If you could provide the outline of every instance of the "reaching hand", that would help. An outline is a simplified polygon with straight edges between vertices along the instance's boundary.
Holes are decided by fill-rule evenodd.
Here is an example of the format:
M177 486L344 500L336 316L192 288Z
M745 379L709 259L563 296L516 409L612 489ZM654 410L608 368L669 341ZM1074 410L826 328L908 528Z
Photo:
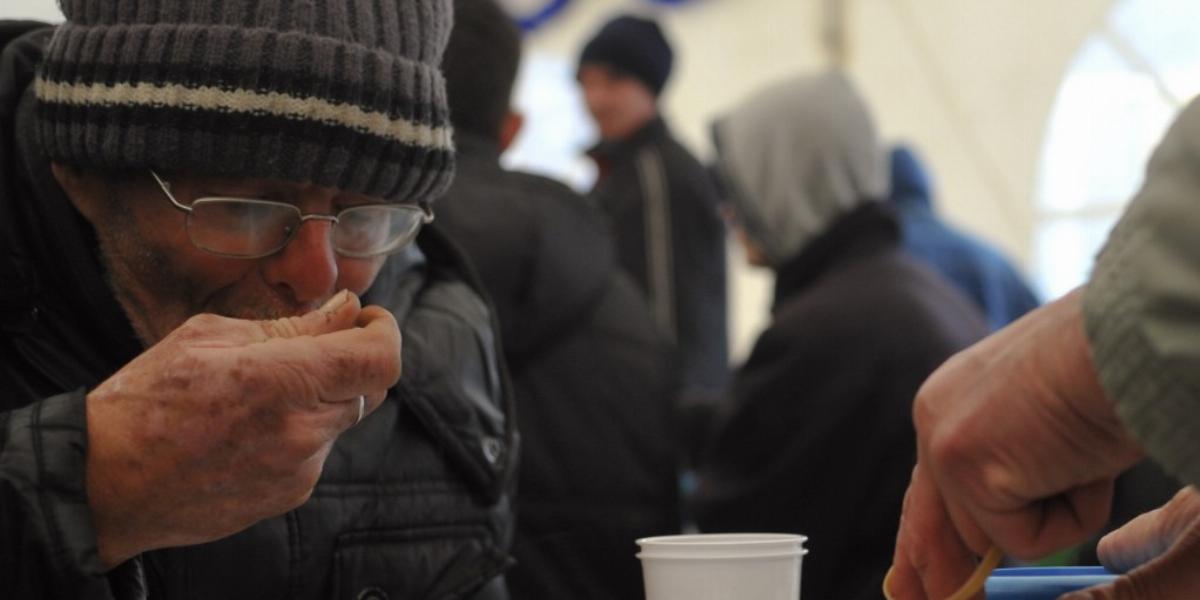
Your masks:
M918 462L905 498L888 592L896 599L943 599L956 591L975 569L976 559L994 545L1016 558L1032 559L1080 541L1103 524L1108 514L1114 477L1137 460L1142 452L1123 428L1095 377L1081 315L1081 291L1042 308L953 358L931 376L919 392L913 409L918 438Z
M392 314L379 307L360 308L357 296L343 291L319 310L304 315L270 321L248 321L198 314L116 373L88 395L87 489L103 563L112 566L148 549L200 543L219 539L302 504L312 492L335 438L359 419L358 395L364 395L372 411L400 377L400 332Z
M1200 598L1200 494L1191 487L1182 490L1163 507L1142 515L1102 539L1098 548L1101 560L1111 571L1128 573L1112 583L1066 596L1066 600L1165 600L1183 598Z

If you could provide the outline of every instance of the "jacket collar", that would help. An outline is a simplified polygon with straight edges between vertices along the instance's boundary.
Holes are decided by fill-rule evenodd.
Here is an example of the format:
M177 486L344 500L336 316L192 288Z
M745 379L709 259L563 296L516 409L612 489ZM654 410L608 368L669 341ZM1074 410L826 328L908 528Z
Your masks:
M617 140L603 140L588 150L587 154L598 162L615 162L624 157L632 157L636 150L646 145L670 136L670 132L664 119L660 116L657 116L629 137Z
M466 131L457 131L455 138L455 149L458 156L481 161L493 162L498 166L502 152L499 142L486 136Z
M785 300L801 292L835 269L860 259L899 246L900 230L898 222L891 209L877 202L868 202L842 216L826 231L816 238L796 256L777 269L773 307L776 312Z

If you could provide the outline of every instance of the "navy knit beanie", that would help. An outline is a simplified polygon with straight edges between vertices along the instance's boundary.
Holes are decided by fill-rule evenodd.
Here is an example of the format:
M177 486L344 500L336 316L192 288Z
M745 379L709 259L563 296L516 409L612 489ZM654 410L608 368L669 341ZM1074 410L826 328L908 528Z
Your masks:
M604 64L629 75L644 83L656 96L660 94L670 75L673 62L673 52L657 23L651 20L627 15L622 15L608 22L585 46L580 57L580 66L590 63Z
M438 67L452 24L451 0L60 0L66 21L53 35L36 84L39 142L51 159L71 165L106 168L151 168L207 175L272 178L328 186L399 202L426 203L442 193L453 172L453 150L444 81Z

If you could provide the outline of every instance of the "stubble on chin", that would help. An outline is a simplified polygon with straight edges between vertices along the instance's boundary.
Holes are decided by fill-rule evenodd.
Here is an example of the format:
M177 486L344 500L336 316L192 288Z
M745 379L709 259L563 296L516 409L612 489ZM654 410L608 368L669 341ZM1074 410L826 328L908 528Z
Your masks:
M170 267L163 269L157 268L163 261L148 250L139 250L129 253L113 248L113 244L105 242L102 235L101 240L101 256L108 284L125 313L134 331L146 348L152 346L197 312L188 301L191 286ZM147 283L147 274L155 274L150 279L151 283Z
M197 287L176 268L164 263L166 258L147 250L130 254L104 250L102 242L102 257L106 268L109 284L138 336L146 347L152 346L195 314L206 313L243 320L271 320L292 316L297 316L316 308L290 306L280 302L278 298L238 295L218 292L205 300L195 291ZM147 284L146 275L153 275Z
M199 287L180 270L166 255L143 244L128 244L115 240L105 243L102 238L101 249L109 284L130 321L135 332L148 348L195 315L205 313L243 320L271 320L303 314L317 307L299 307L287 304L268 294L236 294L225 289L206 297L199 291Z
M110 288L129 321L135 333L146 348L152 346L180 325L189 317L199 312L196 305L196 287L164 252L150 244L140 232L131 210L117 197L109 197L106 204L114 208L106 212L104 225L95 227L104 274Z

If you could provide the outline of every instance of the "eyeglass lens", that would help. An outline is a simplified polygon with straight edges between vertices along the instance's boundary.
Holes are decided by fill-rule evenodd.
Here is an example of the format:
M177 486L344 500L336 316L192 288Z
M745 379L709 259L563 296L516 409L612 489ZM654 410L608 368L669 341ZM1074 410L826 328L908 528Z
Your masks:
M196 245L211 252L228 256L253 257L269 255L284 247L302 224L302 215L295 206L275 202L239 199L201 198L192 203L188 223L188 233ZM370 205L342 210L333 229L332 244L340 254L355 257L371 256L390 252L410 242L422 223L424 214L416 207L403 205L383 206Z

